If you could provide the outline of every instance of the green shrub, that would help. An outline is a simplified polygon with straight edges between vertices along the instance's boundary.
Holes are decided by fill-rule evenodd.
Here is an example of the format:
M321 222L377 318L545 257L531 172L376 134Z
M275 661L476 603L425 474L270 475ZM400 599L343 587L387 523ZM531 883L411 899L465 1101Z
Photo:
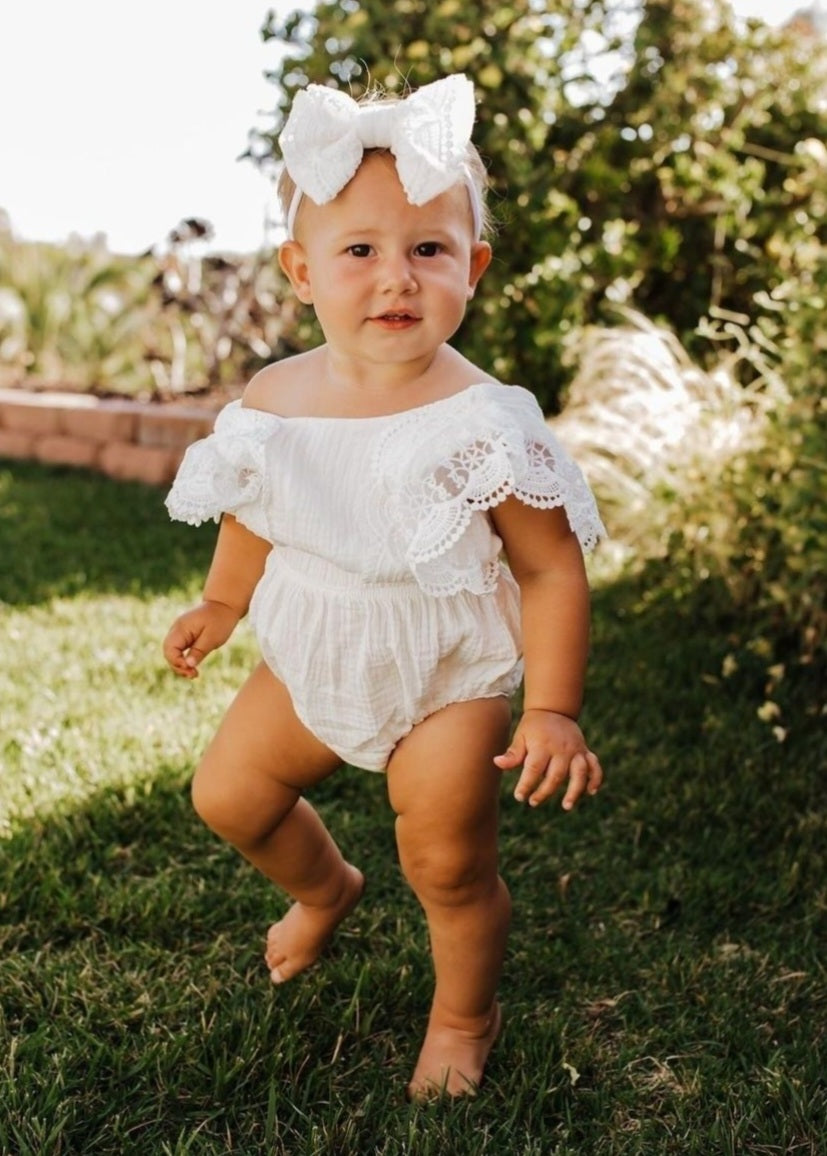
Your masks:
M0 226L0 385L19 384L28 379L50 386L61 385L81 390L96 386L109 387L121 380L140 379L143 369L139 335L145 323L153 269L146 260L111 255L102 242L71 241L65 245L20 242Z
M0 386L17 385L111 392L143 397L195 392L247 380L259 367L301 344L296 305L270 252L238 257L198 253L196 243L209 234L209 224L191 218L171 233L165 245L137 258L110 253L103 241L73 239L64 246L18 241L0 219Z
M720 618L730 618L733 663L750 653L767 672L789 661L823 664L827 634L827 518L823 498L827 468L827 407L818 366L808 375L806 388L790 365L789 376L800 392L792 395L781 382L782 364L770 365L767 351L738 330L735 351L725 358L718 343L719 365L710 373L697 367L670 332L628 313L622 326L586 330L569 350L578 367L565 410L553 421L556 431L583 466L595 491L611 537L602 562L611 577L620 565L645 568L661 595L689 603L716 602ZM738 383L747 365L754 379L747 387ZM767 721L776 721L770 706Z
M722 578L742 618L738 631L742 644L763 637L769 645L768 656L774 659L790 656L799 661L823 660L827 631L827 514L823 500L827 475L827 402L801 398L780 409L772 418L765 444L760 449L736 458L723 469L720 480L685 505L680 526L670 542L670 555L675 564L687 566L693 579Z
M310 81L348 88L356 97L373 81L395 92L462 69L473 79L480 98L475 140L489 165L494 213L500 224L494 258L459 337L463 351L501 376L530 386L549 412L559 408L566 379L565 344L583 325L605 322L607 305L625 304L670 327L697 361L710 355L710 343L696 332L702 319L734 317L780 349L791 339L785 295L805 262L815 297L827 293L824 264L827 113L827 46L797 31L737 26L725 2L647 0L635 13L610 2L455 0L348 0L347 4L319 3L311 14L298 10L279 23L272 14L262 34L279 42L283 50L271 77L277 89L273 131L255 133L250 151L265 166L278 159L276 138L295 91Z

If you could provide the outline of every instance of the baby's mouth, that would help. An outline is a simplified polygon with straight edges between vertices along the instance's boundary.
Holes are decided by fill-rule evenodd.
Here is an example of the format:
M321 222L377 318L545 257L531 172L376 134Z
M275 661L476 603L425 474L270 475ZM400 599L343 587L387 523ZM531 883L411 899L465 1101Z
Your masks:
M389 311L374 318L379 321L390 322L410 322L418 320L416 316L406 311Z

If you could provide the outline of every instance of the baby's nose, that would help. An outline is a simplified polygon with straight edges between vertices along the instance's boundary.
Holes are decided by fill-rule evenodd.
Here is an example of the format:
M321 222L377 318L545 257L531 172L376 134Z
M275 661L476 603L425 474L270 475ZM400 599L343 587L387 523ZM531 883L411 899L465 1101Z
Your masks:
M383 269L385 290L392 292L409 291L418 287L411 263L407 257L388 258Z

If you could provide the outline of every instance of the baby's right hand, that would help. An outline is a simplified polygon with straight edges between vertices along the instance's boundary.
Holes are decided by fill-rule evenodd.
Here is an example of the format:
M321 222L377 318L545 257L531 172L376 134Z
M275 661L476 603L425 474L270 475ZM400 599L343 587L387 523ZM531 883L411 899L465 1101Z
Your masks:
M198 677L198 667L203 658L227 641L239 619L238 612L224 603L213 601L205 601L179 616L174 622L163 643L164 656L174 672L180 676L191 679Z

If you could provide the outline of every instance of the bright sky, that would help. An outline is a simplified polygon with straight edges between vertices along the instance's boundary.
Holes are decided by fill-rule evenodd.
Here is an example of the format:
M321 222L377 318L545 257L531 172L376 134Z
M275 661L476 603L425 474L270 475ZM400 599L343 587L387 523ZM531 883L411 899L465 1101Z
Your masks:
M15 235L28 239L63 240L72 232L87 237L104 232L112 250L137 253L162 240L183 216L199 216L213 222L216 248L250 252L261 244L272 199L269 185L251 162L236 160L246 147L249 128L267 123L265 114L274 104L275 89L263 80L263 71L276 65L276 45L262 43L258 32L270 7L284 13L296 6L288 0L236 0L208 4L201 0L144 0L131 6L108 0L21 0L0 4L0 208L8 212ZM806 4L804 0L734 0L736 13L778 23Z

